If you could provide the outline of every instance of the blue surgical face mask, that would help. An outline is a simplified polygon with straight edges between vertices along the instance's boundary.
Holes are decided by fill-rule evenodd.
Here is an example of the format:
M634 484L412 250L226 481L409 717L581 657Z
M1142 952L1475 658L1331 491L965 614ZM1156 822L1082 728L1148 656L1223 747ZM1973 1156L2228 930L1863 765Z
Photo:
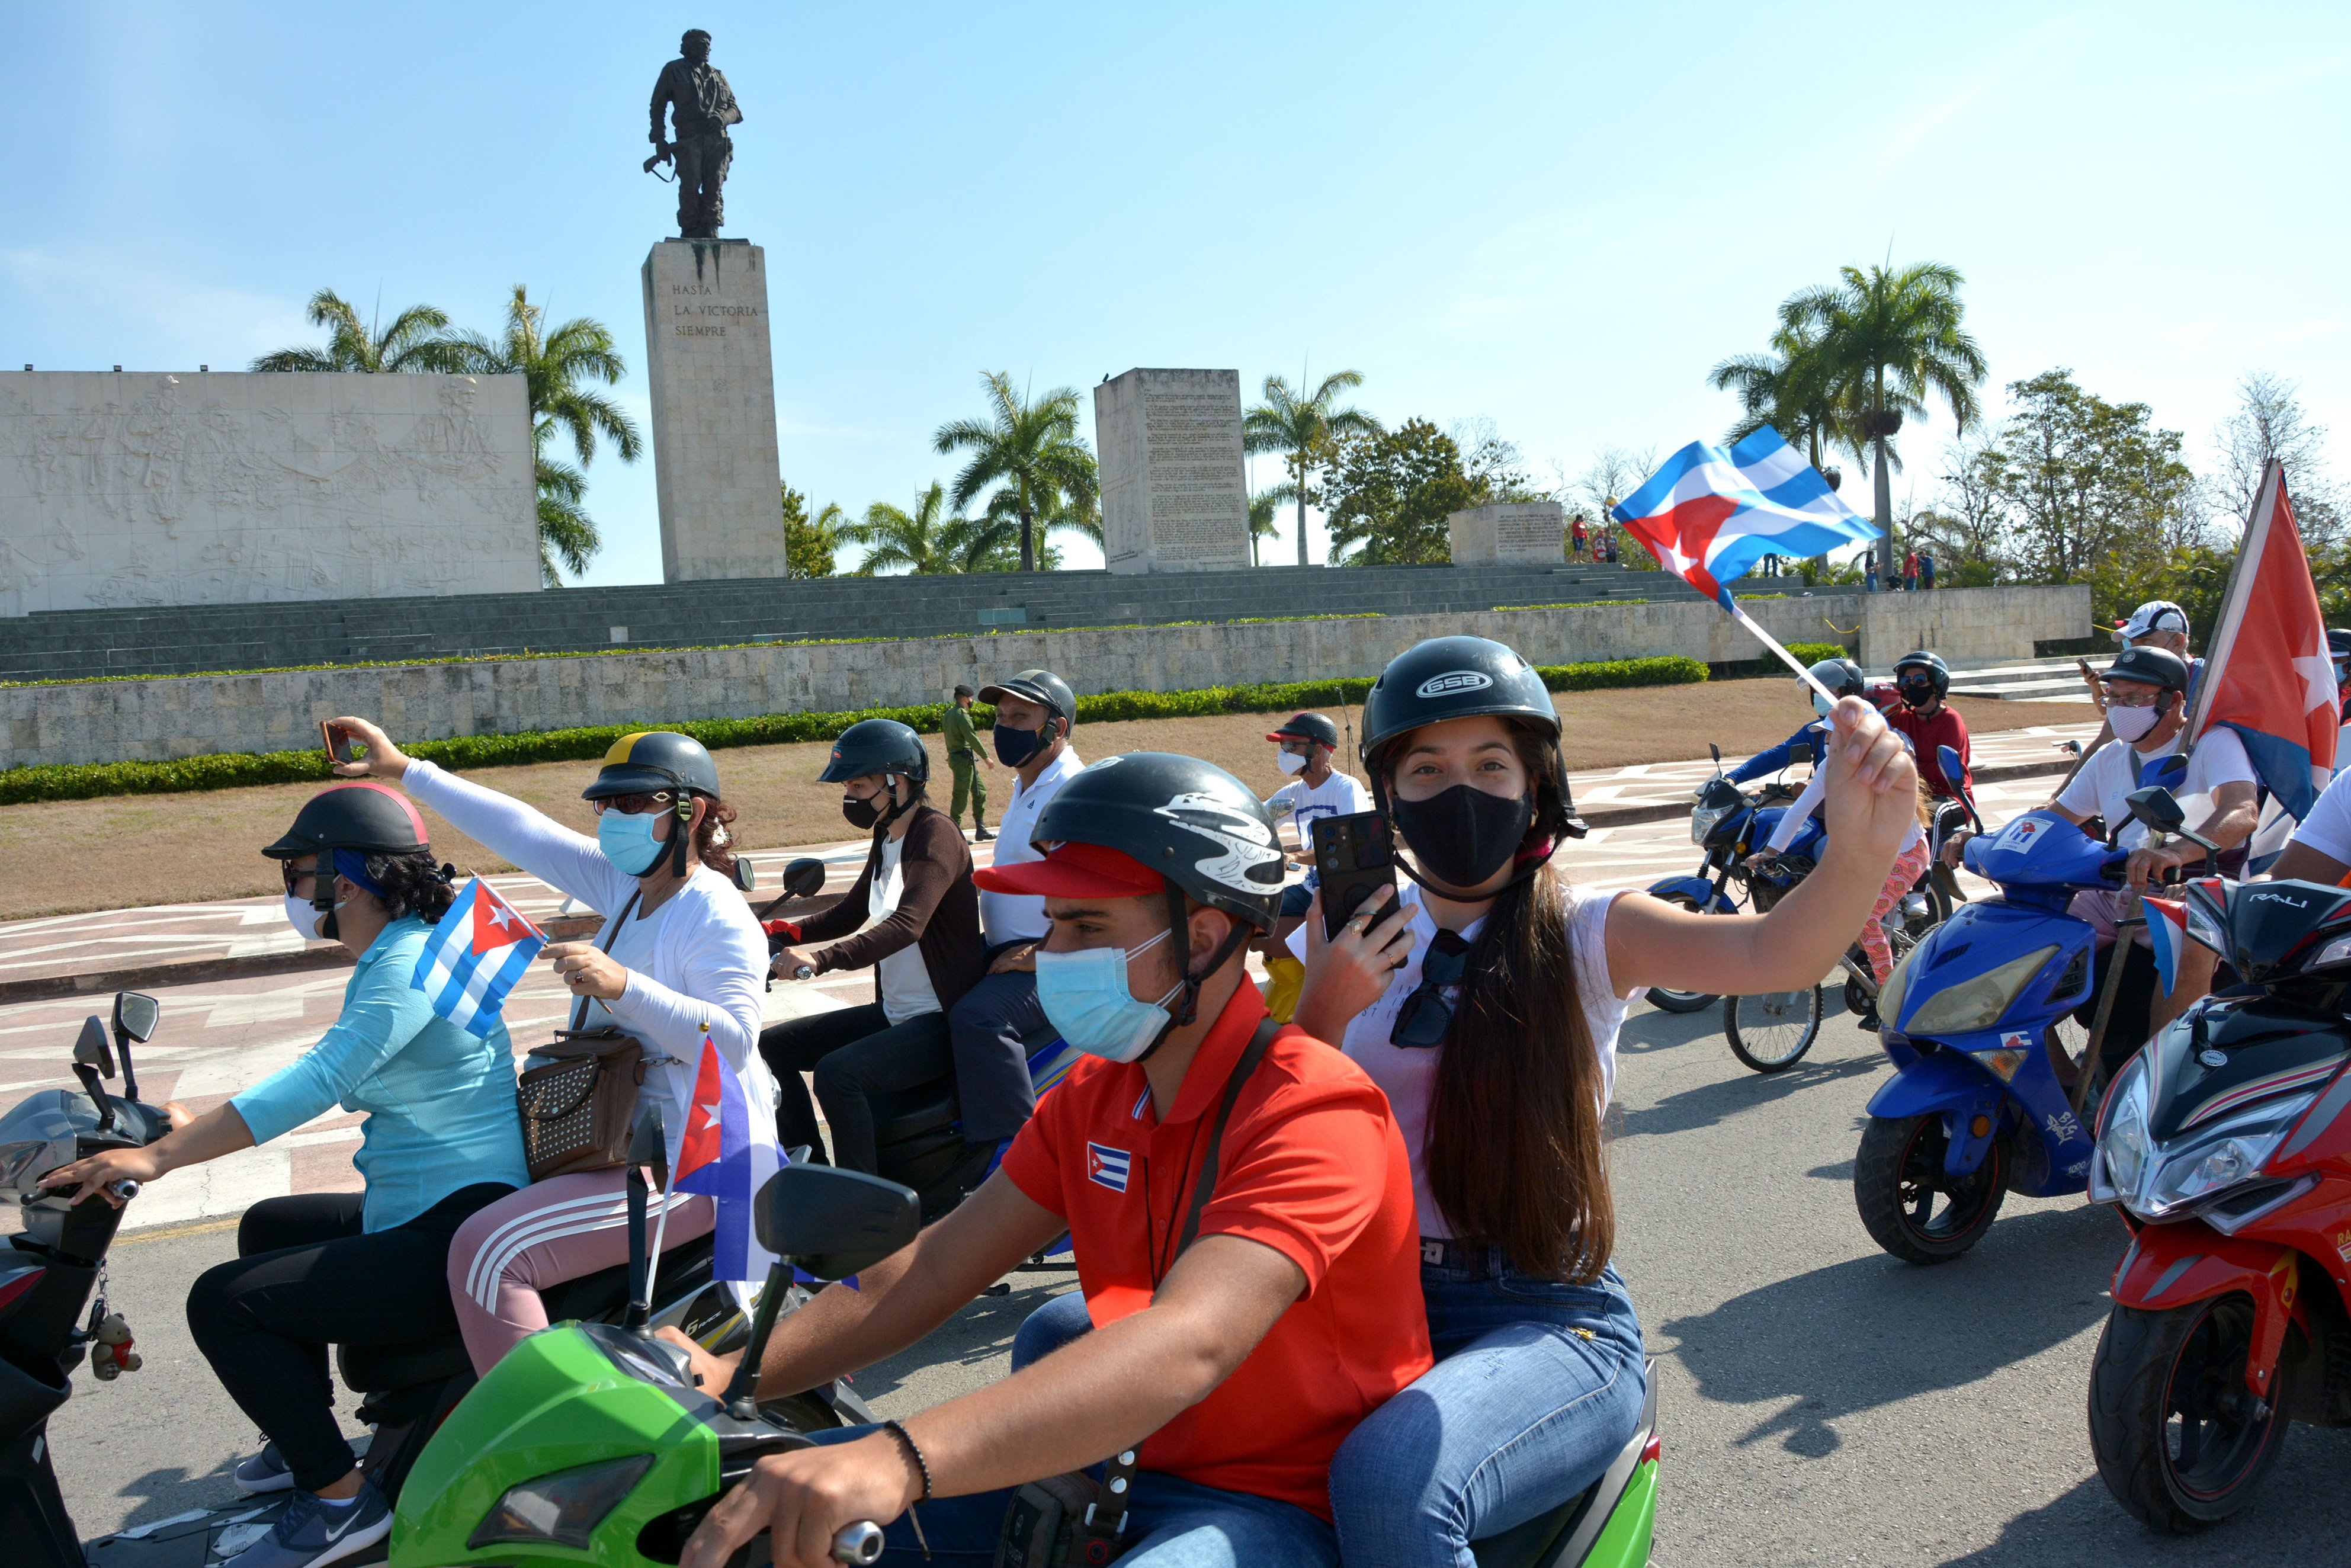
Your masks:
M656 865L667 845L654 835L654 813L625 813L616 810L606 810L599 815L597 834L600 848L609 862L630 876L643 876Z
M1117 1062L1134 1061L1144 1054L1174 1021L1166 1004L1183 990L1181 981L1155 1004L1134 997L1127 974L1130 961L1167 938L1164 930L1135 948L1102 947L1060 953L1040 949L1035 956L1035 984L1040 1006L1063 1040L1081 1051Z

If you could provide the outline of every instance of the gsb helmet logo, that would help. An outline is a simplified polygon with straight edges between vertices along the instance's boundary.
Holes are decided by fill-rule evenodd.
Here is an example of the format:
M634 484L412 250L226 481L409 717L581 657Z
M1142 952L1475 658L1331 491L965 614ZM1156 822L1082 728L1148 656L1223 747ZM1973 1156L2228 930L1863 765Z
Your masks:
M1424 682L1416 690L1416 695L1423 700L1487 689L1495 684L1485 673L1471 670L1457 670L1434 676Z

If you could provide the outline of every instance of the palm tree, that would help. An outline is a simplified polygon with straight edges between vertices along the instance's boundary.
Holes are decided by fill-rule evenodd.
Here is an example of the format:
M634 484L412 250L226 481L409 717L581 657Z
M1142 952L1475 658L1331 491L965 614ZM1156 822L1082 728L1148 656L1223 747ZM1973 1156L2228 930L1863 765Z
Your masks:
M596 530L580 507L586 486L584 474L554 462L546 454L550 438L568 434L582 469L593 460L600 438L610 441L623 462L635 462L643 451L638 428L611 399L584 384L592 381L611 384L622 380L626 368L609 329L590 319L576 318L547 331L544 308L528 302L526 286L517 284L508 305L506 329L500 340L470 331L454 340L459 351L451 368L479 374L520 374L524 379L532 424L535 472L539 497L542 578L548 587L561 585L558 563L578 577L601 544Z
M1031 402L1015 390L1007 372L990 372L983 376L991 407L987 420L963 419L942 425L935 435L935 449L943 455L967 449L973 455L955 481L951 502L960 512L991 484L1000 483L1017 497L1021 570L1036 570L1036 518L1058 497L1080 509L1090 507L1099 496L1096 460L1078 433L1078 393L1071 388L1056 388Z
M902 567L917 575L956 573L995 569L990 557L1002 560L1013 540L1017 527L1008 517L946 517L946 491L935 480L918 496L911 511L880 501L871 504L861 521L843 524L839 534L844 541L866 547L868 552L857 569L858 575L872 575L883 570Z
M307 313L311 324L329 329L325 347L290 347L260 356L250 364L255 371L439 372L456 370L463 348L445 334L450 319L439 308L420 303L399 313L389 326L376 330L361 321L356 308L330 288L321 288L309 299Z
M1092 542L1098 549L1103 547L1102 524L1097 497L1089 496L1082 502L1074 502L1055 490L1048 498L1034 518L1038 533L1048 540L1057 530L1075 533ZM989 520L1001 520L1017 532L1019 511L1019 493L1008 487L993 494L984 515ZM1042 554L1058 558L1048 544L1040 548Z
M1311 396L1301 398L1279 376L1268 376L1262 386L1263 403L1248 411L1243 424L1246 453L1284 453L1296 491L1298 565L1309 565L1305 514L1311 497L1309 476L1321 463L1335 439L1351 434L1378 434L1381 427L1372 416L1353 409L1334 410L1332 405L1340 393L1359 388L1364 379L1358 371L1343 371L1326 376Z
M1814 468L1822 468L1828 449L1842 448L1861 455L1857 423L1836 401L1834 385L1815 332L1790 325L1782 320L1767 353L1737 355L1719 361L1708 373L1708 382L1715 390L1734 392L1740 397L1741 414L1726 434L1726 443L1734 444L1765 426L1772 427L1792 444L1804 451Z
M1868 442L1875 483L1875 517L1881 532L1881 570L1890 574L1895 558L1889 466L1895 458L1887 444L1908 415L1925 418L1928 396L1938 395L1950 410L1962 435L1982 415L1976 392L1989 371L1979 344L1962 329L1961 273L1944 263L1917 263L1901 269L1843 267L1840 284L1802 291L1782 304L1782 314L1786 329L1813 335L1833 402L1850 412L1857 438Z
M1292 481L1286 480L1249 497L1249 517L1253 567L1261 564L1259 556L1259 540L1276 538L1279 531L1275 513L1280 504L1295 497L1297 487Z

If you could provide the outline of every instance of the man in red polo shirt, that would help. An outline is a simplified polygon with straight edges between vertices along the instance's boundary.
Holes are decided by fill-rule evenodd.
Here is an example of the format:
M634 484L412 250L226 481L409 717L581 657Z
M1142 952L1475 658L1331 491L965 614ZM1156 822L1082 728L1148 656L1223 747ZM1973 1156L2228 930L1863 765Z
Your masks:
M905 1512L943 1558L968 1562L992 1552L1013 1488L1136 1451L1121 1561L1142 1568L1236 1562L1337 1565L1326 1488L1329 1459L1359 1420L1430 1366L1409 1163L1385 1098L1361 1070L1322 1041L1271 1023L1244 969L1246 942L1274 925L1284 863L1271 818L1251 791L1225 771L1194 758L1135 752L1099 762L1068 780L1034 825L1043 860L977 873L993 891L1043 895L1051 929L1038 956L1039 997L1050 1019L1088 1059L1041 1100L995 1175L961 1206L851 1290L833 1286L777 1325L761 1368L763 1398L809 1388L909 1347L1015 1265L1068 1230L1092 1330L1001 1382L885 1427L826 1434L813 1448L769 1458L715 1508L690 1542L681 1568L715 1568L759 1529L771 1530L777 1563L819 1564L835 1530L865 1517L889 1524L885 1563L922 1556ZM695 1353L707 1386L718 1386L732 1366Z

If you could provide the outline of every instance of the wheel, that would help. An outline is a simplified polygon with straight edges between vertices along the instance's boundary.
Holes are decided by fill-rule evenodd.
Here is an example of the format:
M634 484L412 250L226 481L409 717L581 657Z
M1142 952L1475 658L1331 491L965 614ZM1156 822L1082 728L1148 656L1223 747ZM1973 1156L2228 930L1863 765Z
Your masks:
M1817 1038L1823 1013L1823 989L1818 985L1803 990L1724 998L1725 1031L1731 1051L1742 1064L1758 1073L1771 1074L1785 1071L1802 1059Z
M1718 994L1674 990L1662 988L1650 988L1646 995L1650 1003L1662 1010L1683 1014L1699 1011L1713 1004L1718 998ZM1687 894L1662 895L1662 901L1695 912L1706 912L1698 901Z
M2088 1397L2089 1431L2098 1470L2108 1489L2126 1511L2147 1523L2181 1534L2199 1531L2241 1509L2279 1454L2288 1424L2288 1379L2296 1362L2297 1332L2292 1329L2267 1401L2252 1396L2244 1380L2256 1312L2250 1297L2239 1292L2163 1312L2117 1307L2111 1312L2094 1357Z
M1863 1134L1856 1156L1854 1181L1856 1204L1864 1227L1884 1250L1907 1261L1923 1265L1952 1260L1971 1248L1990 1228L2005 1197L2006 1143L1995 1137L1973 1174L1955 1178L1943 1168L1949 1142L1940 1113L1904 1118L1871 1118Z

